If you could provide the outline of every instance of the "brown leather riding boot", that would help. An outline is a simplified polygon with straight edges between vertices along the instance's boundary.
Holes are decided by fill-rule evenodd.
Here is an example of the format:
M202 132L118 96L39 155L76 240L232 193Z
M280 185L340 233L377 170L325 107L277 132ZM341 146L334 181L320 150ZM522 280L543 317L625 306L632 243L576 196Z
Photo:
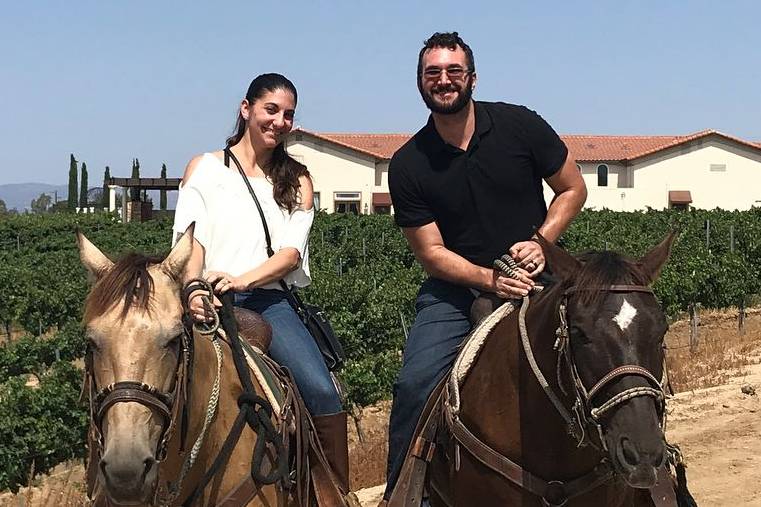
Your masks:
M313 416L313 423L326 458L334 474L343 495L349 494L349 476L348 453L347 426L347 416L346 412L339 412L334 414L319 416Z

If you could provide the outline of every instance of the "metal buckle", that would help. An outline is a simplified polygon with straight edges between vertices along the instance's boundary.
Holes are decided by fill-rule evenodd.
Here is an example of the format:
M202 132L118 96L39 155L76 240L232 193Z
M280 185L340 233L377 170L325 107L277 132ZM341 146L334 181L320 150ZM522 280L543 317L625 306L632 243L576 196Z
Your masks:
M544 506L549 507L561 507L567 504L569 499L565 490L565 484L561 481L554 480L547 482L547 488L541 499ZM550 495L551 490L559 493L556 495ZM554 496L553 500L549 499L548 496Z

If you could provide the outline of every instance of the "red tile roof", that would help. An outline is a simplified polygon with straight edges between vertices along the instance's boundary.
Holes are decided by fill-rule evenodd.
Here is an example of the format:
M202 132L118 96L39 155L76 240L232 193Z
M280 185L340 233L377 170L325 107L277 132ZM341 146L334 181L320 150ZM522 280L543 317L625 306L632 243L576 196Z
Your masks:
M344 147L355 150L382 160L388 160L406 142L411 138L411 134L371 134L349 133L317 133L298 128L296 131L305 133L314 137L325 140Z
M711 136L717 136L756 150L761 151L761 143L750 142L713 130L705 130L693 134L680 136L615 136L593 135L562 135L561 137L579 162L614 161L625 162L640 158L654 153L699 139ZM296 131L351 149L382 160L387 160L412 136L409 134L371 134L349 133L317 133L298 128Z

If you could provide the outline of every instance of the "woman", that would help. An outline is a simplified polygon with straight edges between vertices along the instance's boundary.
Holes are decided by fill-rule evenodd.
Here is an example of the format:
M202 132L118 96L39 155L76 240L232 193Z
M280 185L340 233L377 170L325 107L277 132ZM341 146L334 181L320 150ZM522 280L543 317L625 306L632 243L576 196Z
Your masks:
M273 334L269 353L274 360L291 371L313 420L323 448L344 493L348 493L348 468L346 420L337 391L317 345L289 303L279 282L283 279L288 286L305 287L310 283L308 260L308 237L314 215L312 182L306 167L289 156L283 143L292 128L298 93L291 81L279 74L263 74L253 80L240 106L235 133L227 139L226 146L232 153L228 168L223 151L203 154L192 159L186 169L177 205L173 230L180 235L195 220L194 247L187 272L204 275L219 295L232 290L235 294L235 304L258 313L271 325ZM274 254L268 257L263 225L254 201L236 165L235 160L239 162L262 208L268 227ZM191 297L190 310L197 322L209 319L199 297Z

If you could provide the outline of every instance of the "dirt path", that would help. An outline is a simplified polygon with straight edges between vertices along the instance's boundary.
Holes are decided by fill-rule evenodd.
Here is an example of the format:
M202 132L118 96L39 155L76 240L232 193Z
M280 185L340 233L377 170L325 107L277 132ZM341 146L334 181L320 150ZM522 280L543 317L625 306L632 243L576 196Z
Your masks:
M730 379L726 385L689 392L679 393L669 404L669 428L667 432L669 440L679 444L686 458L690 488L701 507L720 506L761 506L761 384L761 365L747 366L748 372L746 376ZM741 389L743 385L750 385L759 392L755 395L742 394Z

